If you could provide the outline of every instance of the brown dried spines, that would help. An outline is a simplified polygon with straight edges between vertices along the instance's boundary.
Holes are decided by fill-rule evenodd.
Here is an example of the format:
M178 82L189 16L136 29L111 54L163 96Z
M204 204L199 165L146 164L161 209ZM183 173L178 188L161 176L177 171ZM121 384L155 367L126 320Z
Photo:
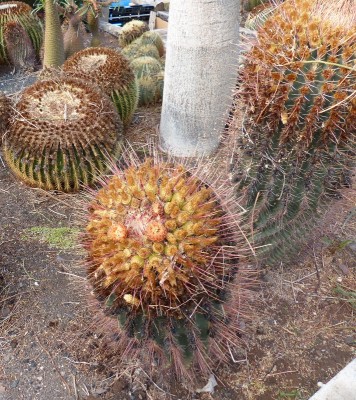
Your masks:
M88 48L78 52L68 59L63 65L64 72L73 76L98 85L106 94L112 98L125 125L129 123L136 108L138 97L138 91L135 76L129 62L117 51L107 48Z
M43 38L43 33L42 26L37 17L32 14L32 8L25 3L16 1L5 1L0 4L0 63L9 63L10 61L7 52L5 40L4 42L3 31L7 23L12 22L19 23L27 33L30 39L36 54L38 54L40 50Z
M98 174L106 169L106 157L115 155L118 151L122 128L121 122L109 99L98 89L88 86L85 82L72 78L59 78L55 80L38 82L24 91L17 107L17 113L18 117L13 123L5 141L5 156L9 164L18 176L28 184L48 189L54 189L66 191L78 190L81 183L90 184L95 180Z
M3 133L5 133L9 125L10 118L12 114L12 105L10 100L6 95L1 92L0 93L0 135L2 136Z
M6 24L3 32L4 40L6 47L8 58L11 64L16 68L22 68L26 67L32 69L33 69L35 64L36 58L36 54L34 49L30 38L27 32L19 22L11 21Z

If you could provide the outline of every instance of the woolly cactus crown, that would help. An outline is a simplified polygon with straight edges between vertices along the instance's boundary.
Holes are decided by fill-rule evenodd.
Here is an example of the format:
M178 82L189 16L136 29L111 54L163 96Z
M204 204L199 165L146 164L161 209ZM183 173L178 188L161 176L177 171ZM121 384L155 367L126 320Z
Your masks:
M88 184L94 180L98 173L106 169L106 157L117 153L122 126L118 116L110 100L97 89L89 86L84 82L73 78L60 78L46 81L40 81L25 90L16 108L18 117L14 121L5 140L5 156L9 164L18 176L28 184L49 189L55 189L67 191L79 189L80 182Z
M149 30L149 28L146 22L138 20L132 20L124 25L121 30L120 32L119 39L119 45L123 48L129 44L134 40L138 38L145 32Z
M138 96L136 80L132 69L128 61L117 51L107 48L87 48L76 53L63 63L63 71L73 76L98 85L106 94L112 98L125 125L129 123L136 108Z

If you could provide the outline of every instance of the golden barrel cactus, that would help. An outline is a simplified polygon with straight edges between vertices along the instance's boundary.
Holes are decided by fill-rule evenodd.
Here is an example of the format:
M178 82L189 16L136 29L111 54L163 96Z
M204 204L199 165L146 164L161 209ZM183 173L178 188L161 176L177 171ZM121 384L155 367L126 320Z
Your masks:
M125 127L130 123L137 105L138 99L138 87L134 73L128 61L118 52L112 49L111 48L87 48L76 53L63 63L63 71L68 74L99 86L113 101L124 124Z
M120 150L120 142L122 131L122 124L110 100L98 89L94 87L88 87L85 82L71 78L60 78L40 81L25 89L20 100L16 106L16 116L5 138L4 149L5 159L15 174L27 184L49 190L74 191L78 190L82 184L88 185L94 182L107 168L107 158L116 156Z

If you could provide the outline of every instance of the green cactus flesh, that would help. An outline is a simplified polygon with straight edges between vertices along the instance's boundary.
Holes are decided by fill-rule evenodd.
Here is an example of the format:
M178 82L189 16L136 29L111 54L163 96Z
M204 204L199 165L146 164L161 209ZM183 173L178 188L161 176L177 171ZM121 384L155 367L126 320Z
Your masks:
M10 63L6 47L6 43L4 39L4 31L7 23L12 22L18 23L27 33L29 37L37 55L39 54L43 39L43 29L39 19L32 14L32 8L25 3L14 1L7 1L0 4L0 64Z
M117 330L117 341L126 358L139 354L151 367L153 362L158 362L160 366L169 366L177 377L195 379L195 369L208 375L216 360L225 360L229 353L228 346L237 344L236 325L236 301L239 297L239 307L243 298L237 284L237 257L234 244L237 237L230 231L232 215L221 205L214 191L180 165L175 165L148 159L142 163L133 164L123 171L113 170L113 175L93 197L90 205L84 244L88 252L88 278L94 289L93 294L103 310L101 326L110 326L107 333L111 338Z
M236 169L237 193L241 195L254 225L254 236L255 244L262 247L260 251L271 262L279 260L282 255L296 253L299 239L306 238L327 198L334 193L345 167L355 153L356 109L356 99L351 95L356 89L356 72L354 68L356 45L355 27L352 31L329 25L326 21L321 22L310 16L310 3L300 0L292 0L284 4L275 15L268 20L259 32L258 42L247 56L247 61L243 71L240 96L248 106L249 118L245 133L238 138L239 160Z
M161 99L162 83L162 67L159 61L152 57L140 57L133 60L131 64L137 79L139 90L139 105L145 105L154 104Z
M132 69L128 61L120 53L108 48L88 48L76 53L65 62L63 66L63 71L68 74L99 86L113 101L116 107L125 127L130 123L137 106L138 96L138 89L136 79Z
M88 87L84 82L71 78L59 78L48 81L40 81L25 90L16 108L17 114L22 116L14 120L5 139L4 152L5 158L15 174L27 184L49 190L74 191L78 190L82 184L89 185L95 181L101 173L106 170L107 157L116 156L120 149L120 137L122 126L118 116L110 100L97 89Z

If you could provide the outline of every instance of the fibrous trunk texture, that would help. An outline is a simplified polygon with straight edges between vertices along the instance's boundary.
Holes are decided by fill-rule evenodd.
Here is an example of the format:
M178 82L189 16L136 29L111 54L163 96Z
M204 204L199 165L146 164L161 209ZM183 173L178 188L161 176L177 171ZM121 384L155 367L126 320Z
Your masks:
M226 115L231 103L232 91L235 83L237 72L236 64L239 23L239 0L227 0L223 3L219 0L198 0L186 2L174 0L170 4L170 23L167 41L167 58L165 72L165 82L160 131L162 148L175 156L194 156L211 153L216 149L219 143L219 139L225 123Z
M45 29L44 48L44 52L43 67L57 67L61 66L64 62L64 51L63 36L61 30L60 22L56 4L55 5L55 0L45 0Z

